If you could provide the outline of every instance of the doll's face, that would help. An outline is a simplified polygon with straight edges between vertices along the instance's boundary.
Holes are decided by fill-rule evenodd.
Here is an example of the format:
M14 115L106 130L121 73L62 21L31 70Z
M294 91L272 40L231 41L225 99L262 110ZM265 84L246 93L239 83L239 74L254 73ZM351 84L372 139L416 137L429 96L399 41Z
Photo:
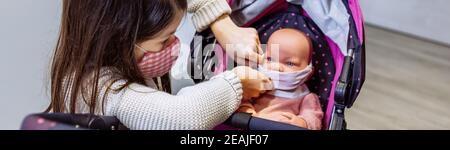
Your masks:
M297 30L291 29L282 29L273 33L269 39L267 44L267 48L265 56L265 63L263 63L263 67L267 69L282 72L288 72L301 71L309 65L311 57L311 52L312 48L310 40L305 34Z

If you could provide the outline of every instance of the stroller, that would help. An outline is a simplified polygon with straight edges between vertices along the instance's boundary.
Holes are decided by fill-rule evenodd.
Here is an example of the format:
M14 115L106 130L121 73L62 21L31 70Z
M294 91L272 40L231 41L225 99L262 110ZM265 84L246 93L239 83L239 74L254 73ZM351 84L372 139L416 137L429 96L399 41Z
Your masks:
M365 43L363 20L360 8L357 0L263 0L228 0L233 10L231 17L237 24L243 27L252 27L258 30L260 38L262 44L266 44L271 34L278 29L289 28L300 30L310 37L314 50L312 60L314 68L314 73L307 85L311 91L319 96L320 102L325 115L323 119L323 130L346 130L345 112L346 108L351 108L357 97L365 79ZM215 75L224 71L236 65L234 61L227 57L222 48L217 42L211 30L207 30L197 34L192 42L188 66L189 74L194 82L198 83L208 80ZM25 118L21 129L55 129L59 130L84 129L95 129L106 130L127 129L115 117L105 116L97 116L86 114L57 114L34 114ZM298 127L255 117L245 113L235 113L222 125L215 129L275 130L305 130Z

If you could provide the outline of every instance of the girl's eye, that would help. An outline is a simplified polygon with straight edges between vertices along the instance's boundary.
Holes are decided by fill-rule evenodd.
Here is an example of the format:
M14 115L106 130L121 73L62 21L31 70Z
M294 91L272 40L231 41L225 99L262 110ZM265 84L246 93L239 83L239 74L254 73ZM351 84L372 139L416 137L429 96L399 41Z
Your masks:
M162 45L165 46L166 46L169 40L170 39L167 39L163 41Z
M169 37L163 40L163 43L162 41L163 46L168 46L166 45L170 43L167 43L171 40L170 35Z

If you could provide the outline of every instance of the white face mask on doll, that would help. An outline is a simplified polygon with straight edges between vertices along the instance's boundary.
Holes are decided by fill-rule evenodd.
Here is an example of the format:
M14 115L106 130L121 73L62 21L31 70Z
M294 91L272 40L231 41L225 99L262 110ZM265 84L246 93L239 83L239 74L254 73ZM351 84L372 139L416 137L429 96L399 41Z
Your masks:
M275 90L268 92L268 94L280 97L296 100L305 96L310 93L305 83L308 78L311 74L313 70L313 68L311 64L304 69L300 71L290 72L282 72L270 70L266 69L265 67L259 66L259 71L264 74L272 80L274 87Z

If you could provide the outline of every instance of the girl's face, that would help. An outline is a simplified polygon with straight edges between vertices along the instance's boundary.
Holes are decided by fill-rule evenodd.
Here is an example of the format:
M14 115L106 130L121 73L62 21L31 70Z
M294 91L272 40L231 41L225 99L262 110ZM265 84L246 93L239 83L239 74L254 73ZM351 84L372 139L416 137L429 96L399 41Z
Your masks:
M175 33L182 20L183 16L183 11L178 11L175 17L171 23L163 30L151 39L145 41L140 43L137 43L137 45L149 52L158 52L160 51L169 44L171 44L175 39ZM144 53L142 50L136 47L134 50L135 52L136 59L139 60L143 57Z

